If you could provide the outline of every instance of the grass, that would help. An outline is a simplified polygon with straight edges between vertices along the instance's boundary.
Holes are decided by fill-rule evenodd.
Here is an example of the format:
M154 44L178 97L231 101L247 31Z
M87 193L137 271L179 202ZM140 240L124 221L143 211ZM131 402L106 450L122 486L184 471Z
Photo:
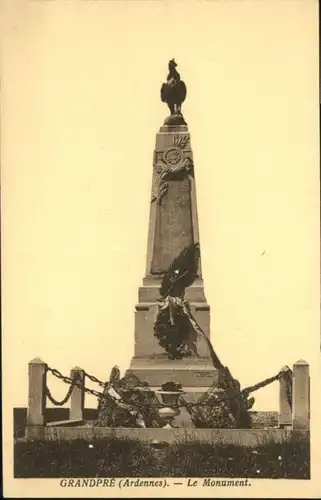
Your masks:
M151 477L228 477L269 478L310 479L310 444L307 439L303 440L294 437L292 441L280 443L271 441L258 445L255 449L240 446L197 442L178 442L159 450L146 443L128 439L118 439L114 438L96 439L90 442L84 440L60 441L20 441L15 443L14 458L14 474L16 478L39 477Z
M166 459L167 469L164 474L173 477L234 477L269 478L310 479L310 451L309 442L305 441L294 440L290 442L277 443L272 441L259 445L255 449L233 445L217 445L209 443L195 443L175 444L168 448Z

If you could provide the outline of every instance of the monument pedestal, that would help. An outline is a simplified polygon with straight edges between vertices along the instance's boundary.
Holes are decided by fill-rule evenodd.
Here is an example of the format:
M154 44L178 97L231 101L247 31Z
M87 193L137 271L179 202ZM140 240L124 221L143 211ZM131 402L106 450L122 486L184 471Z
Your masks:
M180 383L188 394L190 399L194 401L199 398L202 393L219 381L220 374L220 370L214 369L210 360L194 357L185 358L181 360L169 360L166 354L162 354L158 356L142 358L133 358L127 374L135 374L141 381L145 381L154 389L159 389L162 384L166 382L171 381Z
M195 401L214 384L219 381L221 371L214 368L207 344L201 337L197 338L196 344L197 356L186 357L180 360L171 360L154 335L154 325L158 314L160 297L159 290L162 278L177 255L187 246L199 242L195 179L193 157L187 125L164 125L156 136L156 145L154 153L152 191L150 213L146 271L142 286L139 288L135 316L135 353L126 375L135 374L141 381L145 381L153 388L158 389L164 383L170 381L179 382L187 393L185 399L190 402ZM198 277L191 286L186 289L185 299L189 302L192 314L208 338L210 337L210 309L205 297L201 269L201 259L199 259Z

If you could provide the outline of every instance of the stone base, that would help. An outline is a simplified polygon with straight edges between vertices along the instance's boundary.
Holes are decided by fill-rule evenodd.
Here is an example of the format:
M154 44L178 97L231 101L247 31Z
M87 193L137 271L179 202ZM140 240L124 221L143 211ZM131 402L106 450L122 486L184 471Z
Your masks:
M159 388L164 382L172 381L180 383L184 390L188 387L199 393L201 388L205 388L205 390L213 385L218 383L220 376L220 370L214 369L211 360L204 358L188 357L181 360L169 360L167 355L160 355L156 357L139 358L135 357L131 360L130 368L126 371L126 375L135 375L143 382L147 382L152 387Z
M176 113L174 114L169 116L165 119L164 124L164 125L171 126L182 126L187 125L186 121L185 120L182 115L183 114Z
M111 437L121 439L136 439L154 444L155 442L180 443L183 441L213 443L221 443L225 445L229 444L233 445L251 447L255 448L271 439L276 442L283 442L292 440L293 438L305 440L309 439L310 435L309 431L297 431L282 429L206 429L197 429L175 428L171 429L155 428L121 428L99 427L66 427L50 428L39 426L34 426L35 430L31 426L26 429L26 439L33 439L56 440L63 440L84 439L90 442L94 439L102 439Z
M146 303L147 302L154 302L158 301L161 297L159 293L160 286L162 278L150 277L145 277L143 281L143 286L139 287L138 297L140 302ZM199 277L191 286L186 289L185 295L185 299L191 302L195 302L200 303L206 305L209 310L209 306L207 304L205 295L204 290L203 280Z
M135 320L135 342L134 359L158 358L163 355L168 360L167 356L163 348L159 344L158 340L154 334L154 326L158 314L160 303L159 289L161 279L148 277L143 279L143 285L139 289L139 301L136 305ZM199 277L186 291L185 298L190 304L192 314L197 322L200 326L207 337L210 337L210 308L205 297L203 283ZM211 364L210 353L207 344L201 336L198 336L196 340L196 347L198 356L202 359L206 358L206 362ZM191 358L194 360L199 364L199 358Z
M130 367L126 372L126 376L130 375L134 375L138 377L140 381L147 382L152 390L156 390L160 389L162 384L171 381L173 381L181 384L184 391L183 397L188 402L193 403L197 402L202 395L219 382L221 374L220 370L214 369L210 359L191 357L180 360L169 360L166 354L155 357L138 358L134 357L131 362ZM186 409L181 408L181 413L173 421L173 426L178 427L194 427L192 420Z

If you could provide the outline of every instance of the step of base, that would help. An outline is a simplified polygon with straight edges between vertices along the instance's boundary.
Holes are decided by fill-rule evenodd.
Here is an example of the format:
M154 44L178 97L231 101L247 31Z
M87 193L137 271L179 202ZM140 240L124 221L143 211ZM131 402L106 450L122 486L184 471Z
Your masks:
M214 369L208 359L195 359L173 360L153 358L133 358L131 362L130 367L126 372L126 375L134 375L138 377L140 381L147 382L150 386L159 388L164 383L171 381L182 384L183 389L186 387L193 388L208 388L215 384L217 384L220 378L220 370Z

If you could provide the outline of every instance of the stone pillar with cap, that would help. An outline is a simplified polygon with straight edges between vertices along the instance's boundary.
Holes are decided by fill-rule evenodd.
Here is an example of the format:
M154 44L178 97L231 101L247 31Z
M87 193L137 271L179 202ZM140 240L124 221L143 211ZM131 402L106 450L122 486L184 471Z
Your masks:
M292 393L292 374L290 375L289 367L285 366L282 370L282 374L279 380L279 428L292 428L292 403L291 399Z
M307 362L303 360L300 360L293 365L293 400L292 404L293 406L293 430L309 430L310 426L310 387L309 366Z
M29 439L37 439L42 437L44 432L46 400L46 383L47 365L39 358L35 358L28 363L28 383L29 387L28 394L27 422L26 431L26 437Z
M28 369L29 387L28 400L27 423L28 426L44 426L44 414L46 403L46 397L45 393L46 383L46 365L40 358L36 358L29 362Z
M76 376L76 381L73 387L71 395L70 404L70 414L69 416L70 420L78 420L82 421L84 417L84 409L85 393L84 389L85 383L85 371L76 365L71 371L70 375L72 379Z

